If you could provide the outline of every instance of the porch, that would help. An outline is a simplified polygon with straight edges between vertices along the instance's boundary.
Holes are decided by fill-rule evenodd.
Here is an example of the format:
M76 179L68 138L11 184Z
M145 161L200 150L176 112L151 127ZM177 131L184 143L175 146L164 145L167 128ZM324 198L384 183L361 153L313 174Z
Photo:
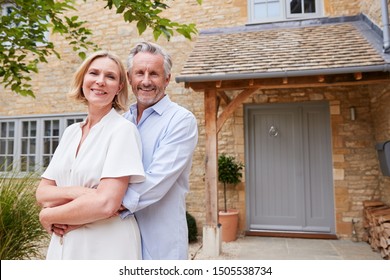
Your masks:
M364 242L355 242L346 239L342 240L294 238L266 237L251 236L239 237L235 242L222 243L222 253L217 257L211 257L204 253L201 242L190 244L189 255L189 259L200 260L214 259L233 260L382 260L380 253L373 251L368 243Z

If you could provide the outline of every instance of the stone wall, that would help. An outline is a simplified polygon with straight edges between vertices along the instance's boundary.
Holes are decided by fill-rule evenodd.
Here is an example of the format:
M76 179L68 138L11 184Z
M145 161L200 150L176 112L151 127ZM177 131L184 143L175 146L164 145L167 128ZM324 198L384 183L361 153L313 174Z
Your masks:
M383 26L382 21L381 1L375 0L361 0L360 3L361 9L361 13L363 13L369 17L371 21L375 22L375 24L381 27Z
M343 16L354 15L358 14L361 12L360 7L361 2L365 2L361 0L353 0L349 1L341 0L342 1L336 0L324 0L324 7L325 15L331 17Z
M386 87L382 86L377 86L373 88L370 94L371 100L372 115L373 119L375 136L376 142L390 141L390 87L388 84ZM382 176L382 173L380 173L379 180L379 186L378 186L381 198L382 201L389 205L390 203L390 176Z

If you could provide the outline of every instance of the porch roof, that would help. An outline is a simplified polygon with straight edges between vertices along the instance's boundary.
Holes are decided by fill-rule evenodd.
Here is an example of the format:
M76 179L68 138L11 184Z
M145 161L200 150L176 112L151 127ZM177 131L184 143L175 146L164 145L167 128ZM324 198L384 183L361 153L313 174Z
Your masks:
M274 24L227 28L212 29L201 32L189 57L175 81L184 82L195 89L202 89L206 87L205 82L218 82L236 80L299 77L303 76L379 72L388 72L390 68L388 62L390 62L389 55L382 52L382 39L375 27L365 16L360 16L328 19L320 19ZM195 83L204 83L201 88ZM355 80L362 79L355 76Z
M191 87L194 91L204 91L205 149L205 222L203 232L204 244L211 248L220 242L210 242L218 240L220 229L218 225L218 172L217 168L218 134L225 122L244 101L259 89L311 87L321 87L339 85L356 85L390 83L390 59L388 54L383 53L380 31L363 16L334 19L320 19L273 24L209 30L201 32L188 59L176 81L185 83L185 87ZM230 94L229 90L239 90L238 95ZM220 106L221 99L225 106Z

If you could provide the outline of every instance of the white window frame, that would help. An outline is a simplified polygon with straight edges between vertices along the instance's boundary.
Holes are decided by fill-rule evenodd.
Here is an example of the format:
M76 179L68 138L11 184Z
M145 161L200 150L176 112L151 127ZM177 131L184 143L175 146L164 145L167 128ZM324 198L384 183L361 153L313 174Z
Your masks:
M11 12L7 9L12 8L16 5L9 3L5 3L1 5L1 14L2 16L6 16ZM8 49L11 45L9 41L4 41L0 43L6 48L8 47ZM5 35L4 33L2 37L5 37Z
M270 22L274 22L290 20L300 20L304 19L317 18L323 16L323 0L315 0L316 13L312 13L292 14L290 10L290 2L293 0L276 0L276 2L278 1L280 6L279 12L279 16L262 18L255 18L255 9L254 7L256 3L263 2L275 2L275 0L252 0L248 0L248 6L249 24L263 23Z
M0 132L0 145L5 142L13 139L13 148L12 155L9 151L7 144L4 152L4 145L0 152L0 156L13 156L13 161L12 170L6 170L1 167L0 172L0 176L9 173L9 172L23 175L32 172L43 172L45 165L43 165L43 157L52 157L63 133L69 122L72 123L76 121L79 122L85 119L87 115L86 113L76 113L74 114L42 115L34 116L8 117L0 117L0 130L2 123L14 123L14 132L12 137L9 137L7 130L6 136ZM45 121L58 121L58 135L45 134ZM36 122L36 134L31 135L31 130L30 129L28 135L23 135L23 123L28 122ZM24 166L22 163L22 157L27 156L35 163L32 167L26 170L21 170ZM44 148L45 140L43 139L48 139L51 145L50 152L46 154ZM33 140L31 145L27 145L27 150L22 148L23 143L29 142L29 140ZM56 147L52 147L53 141L55 146ZM50 161L46 161L47 164Z
M5 16L9 14L9 10L7 9L12 8L16 6L12 3L3 3L5 4L1 4L1 13L4 17ZM47 32L44 32L44 37L46 42L50 42L49 41L50 32L49 31L45 31ZM36 45L38 47L45 46L46 44L42 42L37 42ZM9 42L3 42L1 43L5 46L9 45ZM46 19L49 20L49 18Z
M14 4L8 3L6 3L1 5L2 11L2 15L4 16L9 14L8 10L6 9L14 7Z

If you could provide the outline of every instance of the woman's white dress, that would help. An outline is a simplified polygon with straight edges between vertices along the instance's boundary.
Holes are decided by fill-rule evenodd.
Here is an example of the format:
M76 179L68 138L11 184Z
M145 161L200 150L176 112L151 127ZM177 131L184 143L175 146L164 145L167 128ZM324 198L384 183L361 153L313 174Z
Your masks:
M42 177L56 181L57 187L76 186L83 186L96 189L101 178L112 178L131 175L130 183L142 182L145 178L143 169L141 141L136 126L124 118L113 109L94 126L93 126L76 155L77 148L80 142L82 133L81 128L84 123L77 123L70 126L66 129L49 165ZM84 259L88 260L97 259L111 260L116 259L141 259L141 245L139 229L134 216L124 219L118 216L92 223L90 223L68 233L61 238L53 234L48 248L47 259Z

